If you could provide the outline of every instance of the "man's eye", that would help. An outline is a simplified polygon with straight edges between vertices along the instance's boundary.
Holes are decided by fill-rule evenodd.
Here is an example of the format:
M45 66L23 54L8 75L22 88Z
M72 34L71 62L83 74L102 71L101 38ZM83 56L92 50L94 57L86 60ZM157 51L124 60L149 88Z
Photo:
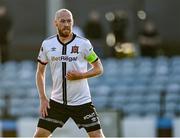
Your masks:
M69 20L60 20L61 23L66 23L64 22L70 23L71 23L71 22L70 18Z
M61 23L65 23L66 20L60 20Z
M66 21L69 23L72 21L70 19Z

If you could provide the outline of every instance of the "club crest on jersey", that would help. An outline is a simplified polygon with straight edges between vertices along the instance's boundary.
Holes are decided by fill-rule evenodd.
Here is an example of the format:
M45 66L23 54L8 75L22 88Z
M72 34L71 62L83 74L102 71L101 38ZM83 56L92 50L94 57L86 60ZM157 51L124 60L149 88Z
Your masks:
M79 51L79 46L75 46L77 45L73 46L72 45L71 53L77 53L78 54L79 53L78 49Z

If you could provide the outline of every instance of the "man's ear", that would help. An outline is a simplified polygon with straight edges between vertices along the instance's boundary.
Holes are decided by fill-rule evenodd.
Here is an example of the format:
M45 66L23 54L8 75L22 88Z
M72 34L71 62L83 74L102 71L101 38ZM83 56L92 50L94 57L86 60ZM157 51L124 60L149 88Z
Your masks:
M58 21L54 20L54 26L57 27L57 22Z
M72 26L74 26L74 18L72 21Z

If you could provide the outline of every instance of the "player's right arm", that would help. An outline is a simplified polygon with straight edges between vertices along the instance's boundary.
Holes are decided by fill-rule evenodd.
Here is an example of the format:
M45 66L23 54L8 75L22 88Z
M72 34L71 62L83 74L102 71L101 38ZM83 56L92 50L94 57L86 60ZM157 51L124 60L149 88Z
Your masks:
M47 110L47 108L50 108L48 99L45 92L45 73L46 65L42 64L38 62L36 74L36 83L39 94L40 104L40 113L42 117L44 117L48 115Z

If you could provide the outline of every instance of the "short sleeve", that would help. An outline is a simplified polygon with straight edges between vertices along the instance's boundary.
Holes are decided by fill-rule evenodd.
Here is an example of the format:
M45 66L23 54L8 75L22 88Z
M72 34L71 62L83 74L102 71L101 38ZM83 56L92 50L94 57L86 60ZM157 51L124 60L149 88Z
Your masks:
M98 58L98 57L95 52L94 53L93 47L90 42L91 41L87 41L85 44L85 49L84 53L85 55L85 59L90 63L91 63L95 62Z
M38 59L38 63L39 62L44 65L45 65L49 62L48 61L45 48L44 46L44 42L43 42L40 49L38 57L37 61Z

